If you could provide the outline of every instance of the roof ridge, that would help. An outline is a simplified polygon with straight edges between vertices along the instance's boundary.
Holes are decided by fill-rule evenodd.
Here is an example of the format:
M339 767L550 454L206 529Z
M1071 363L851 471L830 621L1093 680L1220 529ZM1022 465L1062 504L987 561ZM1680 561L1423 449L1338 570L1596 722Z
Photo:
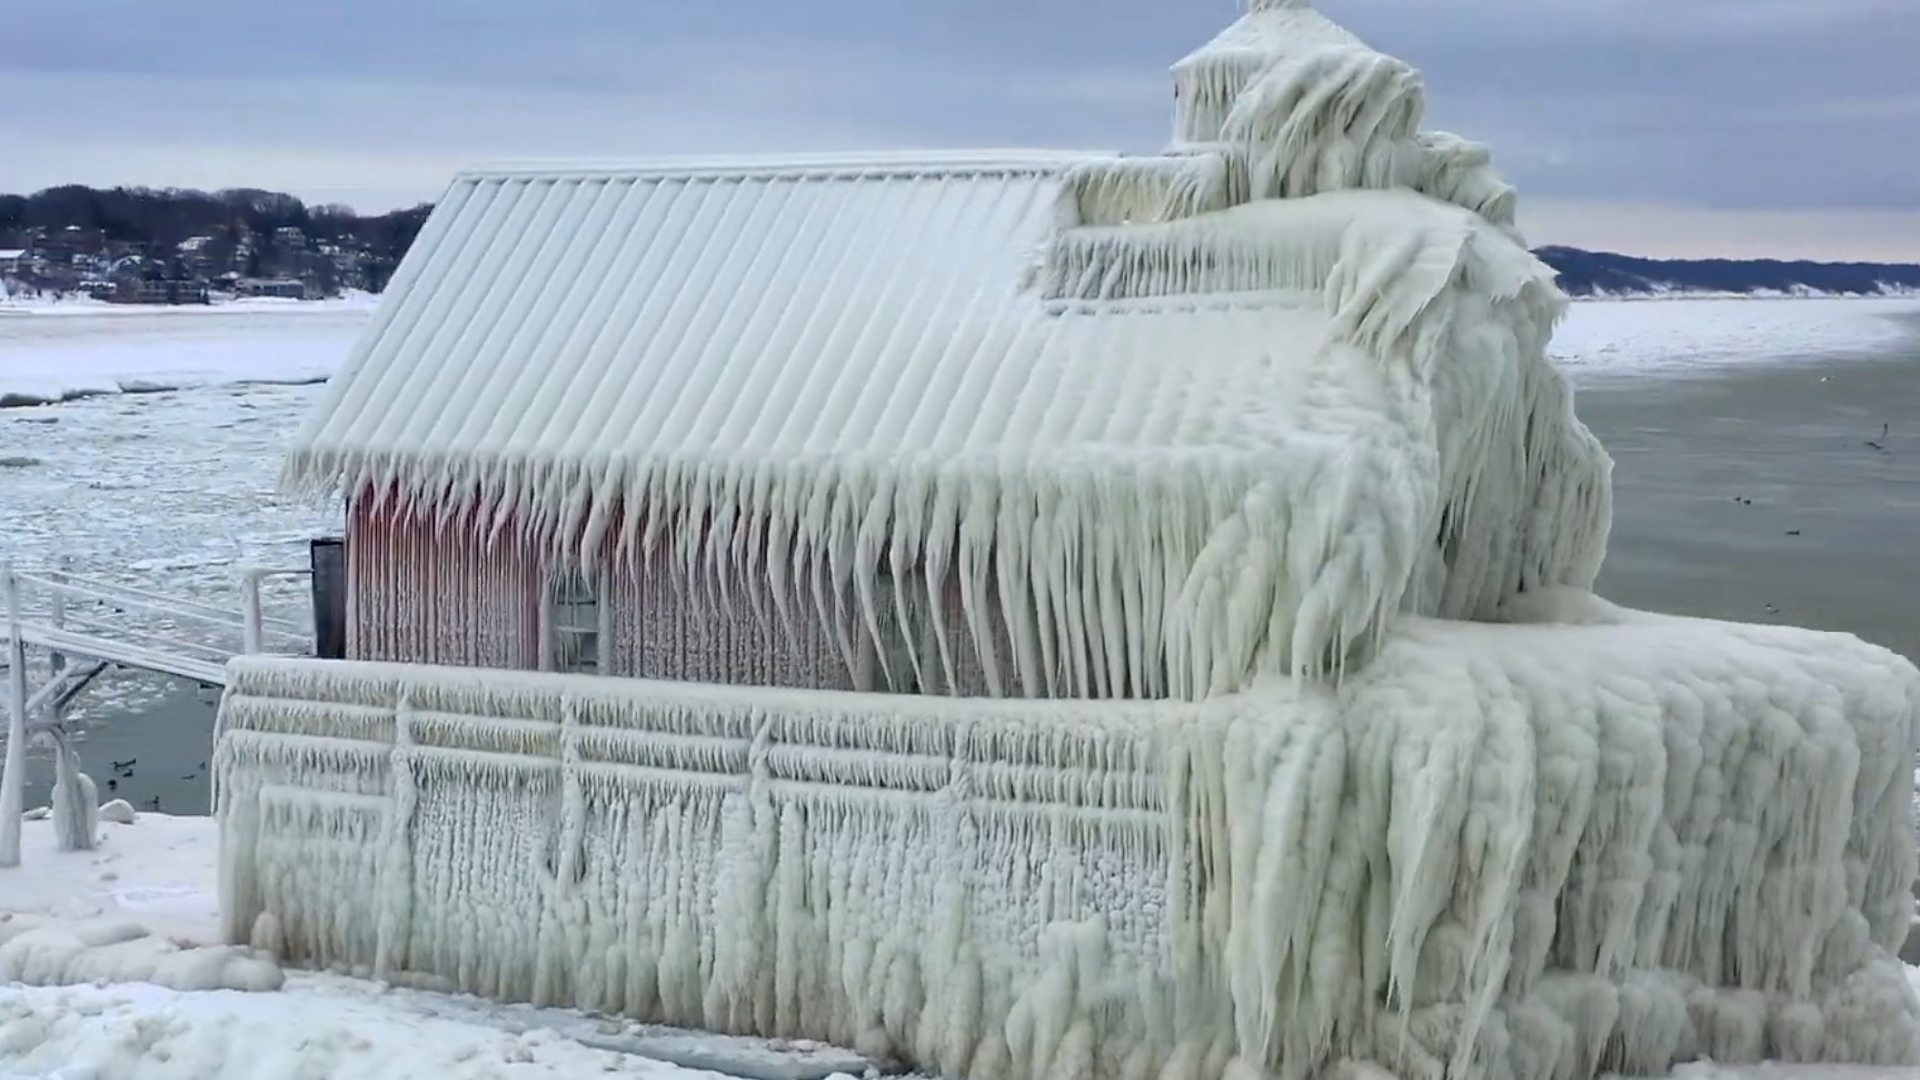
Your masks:
M812 173L896 175L933 172L964 173L1015 171L1052 171L1102 154L1100 150L1000 149L645 157L632 159L482 162L457 173L458 180L603 176L638 177L682 175L755 175L786 176Z

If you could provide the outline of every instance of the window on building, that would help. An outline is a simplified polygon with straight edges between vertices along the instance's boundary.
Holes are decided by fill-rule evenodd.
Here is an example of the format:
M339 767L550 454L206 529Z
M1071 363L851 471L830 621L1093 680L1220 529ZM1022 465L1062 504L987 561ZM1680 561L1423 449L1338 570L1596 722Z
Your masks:
M593 584L584 574L568 570L550 582L546 608L546 669L559 672L600 673L606 669L605 652L609 639L606 629L607 610Z

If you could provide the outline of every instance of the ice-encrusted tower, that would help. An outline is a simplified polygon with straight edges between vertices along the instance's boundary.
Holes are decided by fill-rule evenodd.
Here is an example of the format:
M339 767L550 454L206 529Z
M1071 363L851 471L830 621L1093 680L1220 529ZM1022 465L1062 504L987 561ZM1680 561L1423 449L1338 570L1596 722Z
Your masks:
M1515 192L1491 166L1487 148L1451 135L1420 130L1426 102L1420 75L1407 63L1375 51L1302 0L1253 0L1243 18L1172 67L1175 96L1174 136L1165 159L1132 159L1109 166L1102 176L1113 202L1090 202L1087 223L1166 221L1266 198L1290 198L1357 189L1412 189L1472 211L1499 227L1513 226Z
M1920 673L1853 638L1629 613L1591 596L1611 518L1608 464L1544 349L1565 300L1513 231L1513 195L1476 145L1422 131L1419 79L1301 3L1256 2L1229 30L1175 67L1177 140L1165 155L1115 159L1032 151L484 169L457 177L288 461L292 483L348 499L350 660L236 662L218 750L225 918L234 937L265 934L290 958L695 1026L830 1039L968 1080L1307 1078L1344 1057L1377 1061L1419 1080L1657 1073L1684 1059L1917 1062L1920 1011L1893 955L1913 912L1912 767Z

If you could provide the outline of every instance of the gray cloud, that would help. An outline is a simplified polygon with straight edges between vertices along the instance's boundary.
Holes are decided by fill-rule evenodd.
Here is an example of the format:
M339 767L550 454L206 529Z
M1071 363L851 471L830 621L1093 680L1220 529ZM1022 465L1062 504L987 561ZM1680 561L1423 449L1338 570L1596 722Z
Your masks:
M0 38L0 191L68 181L277 186L371 208L432 197L452 169L477 159L937 145L1064 145L1146 151L1164 140L1171 100L1163 68L1235 16L1232 0L1172 4L1161 0L849 0L706 2L679 0L338 0L328 6L67 0L10 6ZM1699 243L1727 245L1727 222L1895 219L1920 207L1920 18L1916 0L1321 0L1327 12L1425 71L1436 124L1492 143L1501 162L1556 235L1577 219L1632 223L1631 207L1661 206L1662 237L1684 244L1689 207L1702 224ZM1835 229L1834 255L1858 250L1857 229Z

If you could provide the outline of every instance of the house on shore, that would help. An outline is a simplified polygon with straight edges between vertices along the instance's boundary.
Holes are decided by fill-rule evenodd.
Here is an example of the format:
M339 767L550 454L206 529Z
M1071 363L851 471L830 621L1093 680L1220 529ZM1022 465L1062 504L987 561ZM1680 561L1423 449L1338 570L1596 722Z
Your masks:
M347 659L234 661L215 756L226 933L292 961L718 1031L838 1041L879 1060L963 1080L1256 1080L1327 1075L1350 1059L1433 1080L1658 1075L1696 1058L1920 1064L1920 1007L1894 954L1912 919L1912 767L1920 672L1850 637L1632 613L1591 595L1611 524L1610 464L1545 350L1565 300L1515 229L1514 195L1477 144L1424 130L1420 78L1296 0L1251 0L1244 18L1175 66L1175 143L1152 157L1006 151L502 167L462 173L436 207L365 334L290 449L288 485L346 502Z

